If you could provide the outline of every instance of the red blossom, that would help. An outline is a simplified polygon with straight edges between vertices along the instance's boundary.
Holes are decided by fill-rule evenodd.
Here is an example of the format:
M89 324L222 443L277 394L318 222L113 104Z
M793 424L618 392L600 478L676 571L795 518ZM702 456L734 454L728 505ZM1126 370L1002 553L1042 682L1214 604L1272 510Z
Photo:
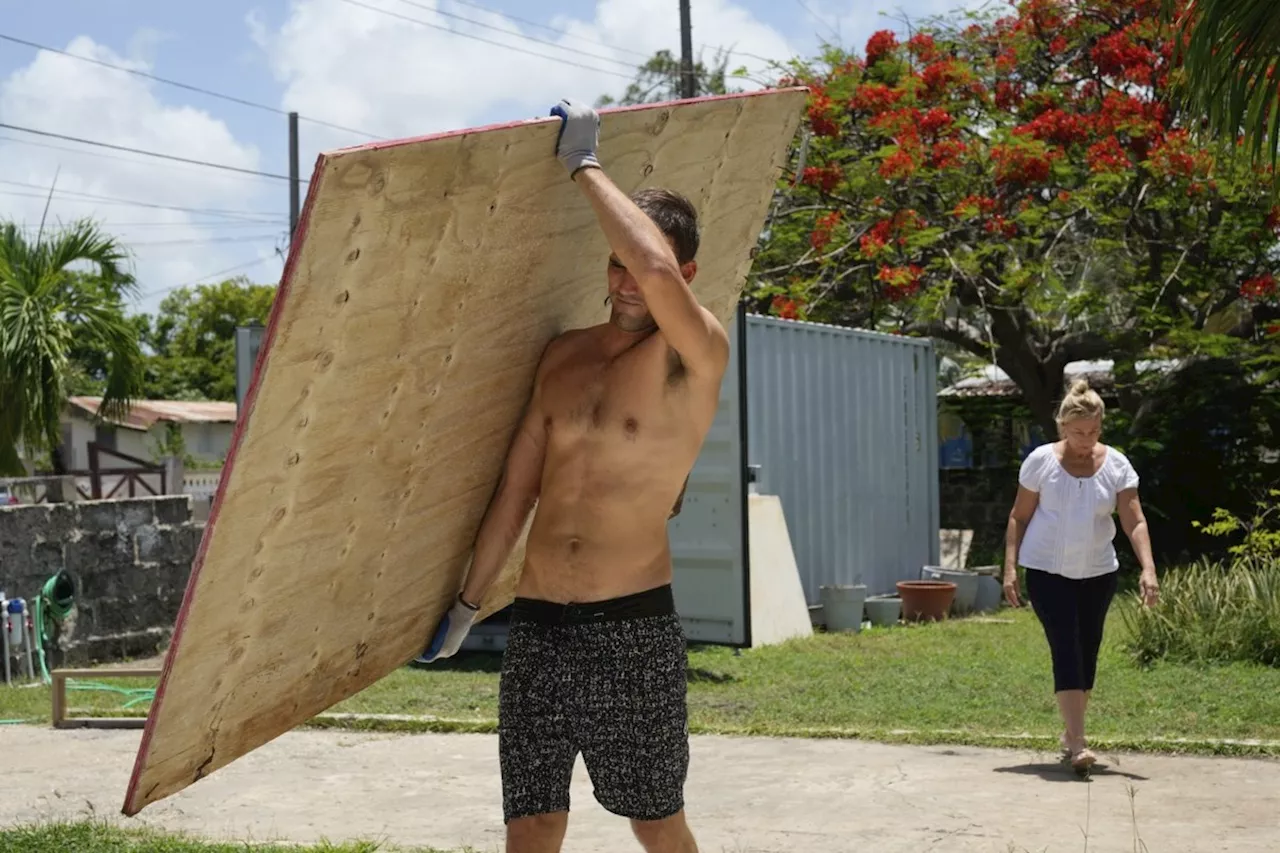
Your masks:
M889 30L882 30L873 34L868 40L865 51L867 67L871 67L897 49L898 43L894 33Z
M1069 46L1068 40L1063 36L1059 35L1050 42L1049 48L1050 54L1059 55L1066 52Z
M1018 59L1016 52L1011 47L999 53L995 61L996 70L1001 73L1008 73L1012 71L1017 67Z
M1272 273L1268 272L1248 279L1241 284L1239 291L1242 298L1253 301L1259 301L1275 295L1277 291L1277 283Z
M835 110L834 101L823 91L819 90L812 93L808 113L810 126L816 136L839 136L840 129L834 114Z
M921 77L927 93L934 96L940 95L952 84L959 81L962 76L952 60L942 60L928 65L922 72Z
M1158 173L1177 177L1188 178L1199 175L1207 175L1212 166L1212 159L1207 152L1193 148L1190 143L1186 131L1178 130L1171 133L1155 147L1151 155L1152 169Z
M958 139L945 139L933 144L931 154L931 162L934 167L942 169L959 166L964 155L969 151L965 141Z
M806 167L803 173L802 182L807 185L819 187L823 192L831 192L844 178L844 171L837 164L818 167Z
M1006 237L1012 237L1017 235L1017 224L1001 215L997 215L984 222L983 227L989 233L1002 235Z
M1117 172L1128 168L1130 164L1128 155L1114 136L1110 136L1100 142L1095 144L1088 149L1087 156L1090 169L1094 172Z
M910 149L900 145L896 150L883 160L879 168L879 175L886 180L892 180L909 177L919 167Z
M1272 323L1267 326L1266 329L1267 334L1275 336L1280 336L1280 322Z
M1273 206L1269 212L1264 227L1280 236L1280 206Z
M1029 135L1036 139L1065 146L1085 141L1090 135L1092 122L1086 117L1069 113L1061 109L1053 108L1042 113L1029 123L1015 128L1013 133L1021 135Z
M818 251L822 251L832 238L834 230L839 226L842 220L841 210L836 210L817 218L815 229L810 236L810 241L813 248Z
M1142 85L1150 85L1154 66L1158 58L1156 53L1148 47L1134 41L1131 29L1127 29L1120 32L1107 35L1100 38L1091 51L1091 57L1102 74L1119 78Z
M956 204L952 212L955 217L964 217L979 214L991 214L995 209L997 204L995 199L988 197L976 195L969 195Z
M916 294L920 288L920 281L923 271L921 267L913 264L903 267L882 266L877 276L878 280L884 283L882 290L883 295L891 301L897 302Z
M915 57L922 62L928 63L934 60L937 54L934 38L930 34L924 33L919 33L911 38L907 44L908 48Z
M772 309L776 315L784 319L797 319L799 315L799 303L794 299L781 295L776 295L772 301Z
M874 117L868 124L870 128L886 134L899 141L916 140L919 136L919 129L922 119L921 113L915 108L901 108L883 113Z
M882 114L894 106L903 95L902 91L877 83L870 83L859 86L855 91L850 103L853 108L867 111L874 115Z
M938 108L930 108L919 120L920 129L929 136L938 137L950 129L954 121L953 117L945 110Z
M1024 97L1024 90L1022 84L1002 80L997 82L995 92L995 102L998 109L1009 111L1020 105Z
M995 145L992 149L992 156L995 163L995 180L1000 184L1012 183L1031 185L1045 182L1050 174L1053 162L1061 154L1054 149L1038 150L1030 146L1020 145Z

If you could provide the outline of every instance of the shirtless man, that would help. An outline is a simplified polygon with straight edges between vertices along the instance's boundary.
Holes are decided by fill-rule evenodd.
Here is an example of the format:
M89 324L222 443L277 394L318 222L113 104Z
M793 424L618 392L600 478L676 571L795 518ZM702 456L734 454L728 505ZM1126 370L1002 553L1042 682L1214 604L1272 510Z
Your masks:
M595 211L612 251L607 263L609 322L564 333L547 347L537 369L530 399L507 456L500 483L479 529L465 586L419 661L426 662L454 654L474 621L476 609L503 565L536 503L512 615L500 682L499 745L508 853L558 852L567 827L571 773L577 752L582 752L598 801L609 811L629 819L640 844L651 853L697 853L684 813L683 789L689 760L685 635L673 605L667 521L678 509L684 485L714 418L729 353L728 333L687 287L696 273L697 215L687 199L663 190L648 190L629 198L608 179L596 158L599 118L590 107L563 100L551 112L563 119L556 154Z

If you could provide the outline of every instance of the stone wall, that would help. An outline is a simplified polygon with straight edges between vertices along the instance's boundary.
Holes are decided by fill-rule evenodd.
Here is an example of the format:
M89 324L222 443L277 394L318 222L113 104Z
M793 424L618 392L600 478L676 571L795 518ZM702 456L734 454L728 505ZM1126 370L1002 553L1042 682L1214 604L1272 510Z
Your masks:
M942 529L972 529L974 533L968 565L1003 564L1003 542L1009 513L1016 495L1018 468L940 469L940 520Z
M75 583L75 607L58 629L52 647L46 649L49 667L116 660L155 654L163 648L171 633L204 526L193 521L190 497L178 496L0 507L0 588L9 597L24 597L30 606L47 579L64 569Z

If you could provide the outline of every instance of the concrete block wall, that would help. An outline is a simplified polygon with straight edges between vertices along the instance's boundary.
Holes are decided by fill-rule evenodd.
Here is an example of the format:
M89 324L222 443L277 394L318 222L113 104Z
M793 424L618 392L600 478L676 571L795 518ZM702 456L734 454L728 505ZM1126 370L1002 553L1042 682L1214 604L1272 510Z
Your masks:
M62 569L75 580L75 607L56 634L56 640L47 651L50 665L78 665L146 656L161 651L169 639L205 525L193 520L190 496L173 496L0 507L0 588L9 597L24 597L30 606L45 581Z
M970 554L969 565L1002 564L1003 543L1009 513L1016 495L1018 467L1002 468L944 469L939 472L940 498L940 524L943 529L972 529L974 533Z

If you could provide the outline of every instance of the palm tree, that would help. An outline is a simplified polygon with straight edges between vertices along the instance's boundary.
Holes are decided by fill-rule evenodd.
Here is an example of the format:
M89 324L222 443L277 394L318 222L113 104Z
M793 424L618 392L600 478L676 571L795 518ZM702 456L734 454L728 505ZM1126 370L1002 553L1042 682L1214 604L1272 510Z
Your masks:
M51 453L56 471L62 471L60 421L67 397L72 365L69 354L73 344L95 347L107 354L104 394L98 417L119 418L142 389L144 359L134 327L125 318L120 296L134 291L134 279L123 267L127 255L123 247L91 221L82 220L47 236L42 223L34 243L12 222L0 224L0 475L23 475L19 446L32 454ZM70 266L89 264L94 276L72 273ZM106 286L86 286L87 281Z
M1209 130L1232 146L1243 133L1243 147L1256 162L1264 156L1274 169L1280 149L1280 15L1275 0L1164 0L1164 11L1178 35L1174 60L1182 65L1181 90L1189 106L1207 117Z

